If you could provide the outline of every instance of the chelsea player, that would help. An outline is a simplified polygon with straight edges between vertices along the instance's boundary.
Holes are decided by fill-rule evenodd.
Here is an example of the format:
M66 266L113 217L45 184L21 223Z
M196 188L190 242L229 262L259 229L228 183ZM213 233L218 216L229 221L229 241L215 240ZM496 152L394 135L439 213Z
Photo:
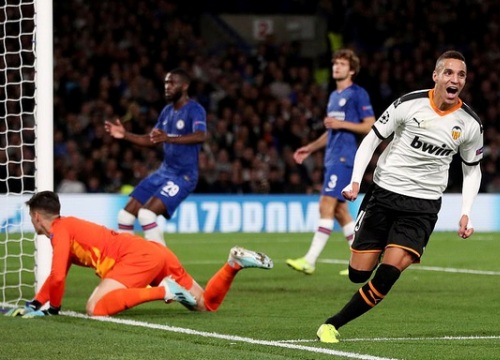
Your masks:
M189 196L195 189L198 179L198 157L201 146L207 137L206 111L199 103L189 98L188 91L191 80L189 74L180 68L169 71L165 78L165 96L169 104L164 107L153 130L149 134L141 135L128 132L117 118L116 122L105 121L105 128L108 133L115 138L129 141L137 145L151 147L163 144L164 158L160 167L140 182L131 193L128 203L118 214L118 226L120 231L132 233L137 218L143 230L146 239L165 244L163 233L157 222L158 215L163 215L166 219L170 219L181 202Z
M343 230L344 235L349 245L351 245L354 237L354 223L346 202L341 193L342 189L349 184L352 173L354 158L358 144L359 137L367 134L375 121L374 113L369 96L366 90L353 82L353 78L360 72L360 61L357 55L350 49L340 49L332 56L332 76L336 83L336 88L330 95L327 108L327 115L323 121L327 131L317 139L307 145L296 150L293 157L299 165L313 152L326 146L324 161L325 172L323 186L319 204L320 220L309 249L305 256L297 259L288 259L286 264L293 269L306 274L312 274L315 270L315 263L323 250L334 227L334 217L338 221ZM340 273L346 275L345 270Z

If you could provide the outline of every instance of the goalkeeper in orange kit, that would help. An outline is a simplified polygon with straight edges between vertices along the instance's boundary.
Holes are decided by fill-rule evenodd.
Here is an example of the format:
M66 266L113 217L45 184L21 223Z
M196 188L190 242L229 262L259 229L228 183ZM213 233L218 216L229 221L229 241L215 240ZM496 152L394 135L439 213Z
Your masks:
M12 309L6 314L10 316L34 317L58 314L61 307L67 273L72 264L93 268L101 280L87 301L86 310L87 314L93 316L103 316L112 315L145 302L160 300L167 302L178 301L191 310L204 311L216 311L221 304L239 270L243 268L256 268L271 269L274 263L267 255L237 247L231 248L228 260L210 280L204 289L188 274L174 253L169 249L157 243L146 240L136 235L116 232L100 225L74 217L60 217L60 202L57 194L51 191L43 191L36 194L27 202L32 223L37 234L47 236L51 242L53 250L51 272L34 299L23 307ZM47 302L51 306L46 310L40 310Z

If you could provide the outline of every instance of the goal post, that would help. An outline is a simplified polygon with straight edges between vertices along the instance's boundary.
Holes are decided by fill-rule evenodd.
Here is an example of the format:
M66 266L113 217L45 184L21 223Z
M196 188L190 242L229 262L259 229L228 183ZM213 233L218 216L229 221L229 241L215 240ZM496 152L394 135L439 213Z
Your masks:
M52 0L35 0L35 100L36 137L35 146L35 181L36 191L54 190L53 139L53 59L53 9ZM49 239L43 235L37 235L35 242L35 261L36 291L40 288L50 272L52 249Z
M37 236L33 233L27 209L24 203L35 191L53 190L53 47L52 0L3 0L0 4L0 255L0 307L16 305L32 298L50 272L52 248L48 239L44 236Z

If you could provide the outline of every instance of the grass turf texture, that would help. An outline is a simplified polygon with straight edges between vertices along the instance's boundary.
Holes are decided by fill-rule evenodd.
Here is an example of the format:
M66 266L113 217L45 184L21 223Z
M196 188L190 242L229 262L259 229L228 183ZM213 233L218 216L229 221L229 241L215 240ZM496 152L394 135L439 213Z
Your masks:
M339 344L323 344L315 341L315 332L323 321L342 307L359 287L337 273L347 266L349 251L340 233L333 234L313 275L307 276L292 270L285 265L286 258L302 256L308 248L312 234L166 234L167 242L197 281L203 286L225 261L231 246L238 245L265 252L274 259L275 266L273 270L248 269L239 273L224 303L216 313L191 313L177 303L167 305L162 302L144 304L112 317L117 323L65 316L36 319L11 318L0 316L0 359L147 359L306 359L405 359L420 360L443 359L498 359L500 355L500 332L498 312L498 285L500 273L498 258L500 247L497 233L477 233L470 239L464 240L452 233L433 233L421 265L413 265L404 273L387 298L374 309L340 329L342 337ZM62 310L84 313L86 301L99 280L90 269L73 266L70 270ZM202 332L254 339L256 344L234 338L220 339ZM159 329L130 325L126 321L158 325ZM289 340L301 340L290 344L291 348L275 346ZM176 332L174 328L189 329L196 332L186 334ZM319 353L323 348L330 354Z

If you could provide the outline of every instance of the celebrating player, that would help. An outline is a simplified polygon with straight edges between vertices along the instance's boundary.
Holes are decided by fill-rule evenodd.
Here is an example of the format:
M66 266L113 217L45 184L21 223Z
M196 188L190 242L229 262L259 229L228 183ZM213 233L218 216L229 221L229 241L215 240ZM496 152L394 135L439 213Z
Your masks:
M157 300L178 301L190 309L200 311L216 311L221 304L239 270L246 268L257 268L270 269L274 266L272 260L264 254L237 247L231 249L228 260L224 265L209 281L204 290L183 267L174 253L166 247L155 242L148 241L136 235L116 232L97 224L73 217L60 217L60 202L56 193L49 191L43 191L36 194L26 202L36 234L45 235L50 239L53 250L51 270L50 274L33 300L24 307L12 309L6 315L15 316L33 317L59 314L65 287L66 276L72 264L93 268L101 280L87 301L86 312L92 316L112 315L146 302ZM47 310L39 310L46 303L51 304Z
M181 202L195 189L198 179L198 157L201 145L205 141L207 128L206 123L206 112L200 104L189 98L188 93L190 78L187 72L180 68L170 71L165 78L165 97L170 103L164 107L153 130L149 134L139 135L127 132L119 120L113 122L105 121L105 130L115 138L127 140L137 145L153 147L160 143L163 143L164 157L161 167L140 182L130 195L130 199L124 208L118 212L118 226L120 231L132 233L136 217L142 227L146 239L165 244L162 230L157 223L157 215L163 215L169 220Z
M315 270L315 264L325 246L334 227L334 217L338 221L343 230L344 235L349 245L352 244L354 233L354 223L345 200L341 195L341 191L350 181L354 157L358 144L358 136L367 134L375 121L374 113L369 96L366 90L353 82L353 78L359 73L360 61L357 55L351 49L342 49L334 53L332 60L332 76L336 83L336 89L330 95L327 108L327 117L323 120L327 131L317 139L309 144L296 150L293 157L299 165L313 152L326 146L324 165L325 167L324 182L319 204L320 219L308 251L304 257L296 259L288 259L287 264L293 269L306 274L312 274Z
M464 239L470 237L474 231L469 217L473 202L479 190L481 178L480 162L483 151L483 128L477 115L459 97L466 81L467 70L464 56L459 51L445 51L437 60L432 77L435 84L434 88L412 92L401 97L388 107L362 142L356 154L351 184L344 191L345 198L349 200L356 199L364 172L375 150L382 140L394 136L379 158L371 189L364 197L356 223L356 230L349 267L349 277L352 282L359 283L367 282L376 268L374 277L364 285L339 312L327 319L316 333L321 342L338 343L339 328L370 310L383 300L404 270L414 263L419 262L436 223L441 205L441 197L447 185L449 167L454 154L459 153L462 160L463 181L462 204L458 235ZM381 264L377 267L382 254Z

